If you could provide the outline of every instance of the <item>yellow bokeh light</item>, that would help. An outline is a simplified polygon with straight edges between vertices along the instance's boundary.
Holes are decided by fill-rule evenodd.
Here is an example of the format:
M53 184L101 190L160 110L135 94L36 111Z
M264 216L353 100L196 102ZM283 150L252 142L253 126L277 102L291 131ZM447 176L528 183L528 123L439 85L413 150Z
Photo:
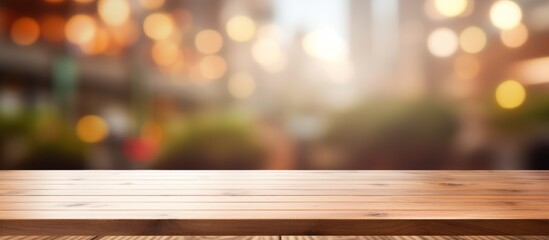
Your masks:
M143 24L143 28L146 35L152 39L159 40L165 39L169 37L173 34L175 27L173 18L169 15L165 13L155 13L146 17Z
M97 6L97 10L99 15L104 22L110 25L115 26L119 26L128 20L130 13L130 8L129 3L125 0L99 0Z
M325 30L319 30L308 33L303 39L302 44L303 48L307 54L327 61L335 62L339 62L343 60L347 57L348 51L348 47L344 40L335 33L331 31Z
M154 9L160 8L164 4L165 0L140 0L140 3L143 8L151 10Z
M232 39L236 41L241 42L249 41L254 35L256 30L256 26L253 20L246 16L241 15L230 18L226 25L226 29L228 36Z
M457 35L451 30L447 28L439 28L434 31L429 35L427 43L428 48L431 53L432 54L437 57L449 57L455 53L458 47L458 42Z
M72 0L75 2L82 4L86 4L94 2L96 0Z
M255 84L254 80L249 74L243 73L236 73L229 79L228 84L228 90L231 95L236 98L243 99L250 97L253 93L255 89Z
M208 29L201 31L196 35L195 40L195 45L198 51L205 54L213 54L219 52L223 45L223 39L222 37L217 31L209 29Z
M467 7L467 0L435 0L434 3L435 8L437 12L446 17L453 17L463 14Z
M514 80L506 80L497 86L496 91L495 97L497 102L502 108L511 109L518 107L524 102L526 97L526 93L525 89L522 84Z
M475 57L470 55L464 55L457 57L454 63L454 70L457 76L463 79L471 79L475 77L476 77L480 70L480 64L479 60Z
M50 42L61 42L63 41L65 36L64 31L65 25L65 21L63 17L56 15L46 15L41 22L42 34L44 39Z
M225 60L221 57L217 55L210 55L202 58L199 64L200 71L202 76L206 78L211 80L220 78L224 75L227 69L227 66Z
M16 20L13 24L11 28L11 37L14 42L19 45L25 46L33 44L37 40L40 35L40 28L36 20L28 17L23 17Z
M101 141L107 137L109 130L106 122L101 118L97 116L93 115L88 115L81 118L78 122L76 126L76 133L79 139L84 142L89 143L96 143Z
M463 50L468 53L477 53L483 50L486 45L487 41L487 37L485 33L482 29L479 28L474 26L471 26L462 31L459 37L460 45Z
M97 30L96 22L93 18L87 15L78 14L71 17L67 22L65 26L65 34L68 40L69 41L75 44L82 45L86 44L93 40L95 34Z
M151 54L153 59L156 64L164 66L172 64L180 57L180 50L177 44L171 41L157 41L153 46L151 50Z
M522 13L521 9L515 2L508 0L499 0L493 4L490 10L490 17L491 21L497 28L502 29L509 29L513 28L518 25L521 21L522 17Z
M529 34L527 28L524 24L520 24L515 27L511 29L507 29L501 30L500 34L500 38L503 44L508 47L512 48L516 48L521 46L527 42Z

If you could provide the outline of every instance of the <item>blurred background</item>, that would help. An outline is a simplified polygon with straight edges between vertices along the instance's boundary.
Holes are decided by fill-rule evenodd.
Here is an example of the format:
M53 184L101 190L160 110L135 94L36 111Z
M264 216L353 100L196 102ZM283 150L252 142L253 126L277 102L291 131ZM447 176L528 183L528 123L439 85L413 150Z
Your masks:
M542 0L244 0L1 0L0 5L0 169L549 169L549 1Z

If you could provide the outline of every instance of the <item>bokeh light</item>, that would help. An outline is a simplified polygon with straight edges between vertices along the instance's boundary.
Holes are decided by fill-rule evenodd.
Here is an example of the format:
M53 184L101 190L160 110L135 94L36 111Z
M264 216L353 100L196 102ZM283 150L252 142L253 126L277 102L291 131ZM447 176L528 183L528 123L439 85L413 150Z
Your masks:
M96 143L101 141L106 138L109 132L107 124L103 119L98 116L94 115L86 115L79 120L76 126L76 133L79 139L84 142L89 143Z
M461 14L466 10L468 1L466 0L435 0L434 3L435 9L442 15L446 17L453 17L457 16Z
M482 29L479 28L474 26L469 26L471 27L468 27L462 31L459 37L460 45L463 50L468 53L477 53L481 51L485 48L487 41L487 37L485 33Z
M163 13L153 13L145 18L143 25L144 33L152 39L159 40L165 39L169 37L173 34L175 27L173 18L169 14Z
M113 26L117 26L121 25L128 20L130 13L130 8L129 3L125 0L99 0L97 4L97 10L99 15L104 22L108 24Z
M108 32L104 29L97 29L91 41L85 43L80 45L81 50L85 53L90 55L94 55L103 53L107 50L109 46L110 40Z
M450 29L446 28L439 28L430 33L428 37L427 45L429 50L434 56L439 57L448 57L454 54L458 47L458 38L454 31Z
M286 59L282 49L279 43L275 40L271 38L260 38L253 44L252 49L252 56L263 68L265 70L269 72L277 72L281 71L284 67L286 63Z
M79 14L71 17L67 22L65 26L65 34L68 41L75 44L80 45L84 45L88 43L93 40L95 34L97 29L96 23L94 19L87 15Z
M206 54L213 54L219 52L223 45L223 39L221 35L217 31L209 29L208 29L200 31L196 36L195 39L195 46L199 52Z
M470 55L461 55L455 59L454 66L454 70L457 76L463 79L471 79L475 77L476 77L480 70L480 63L478 59L474 56Z
M226 29L228 36L232 39L236 41L241 42L249 41L254 35L256 30L256 26L254 22L251 18L242 15L238 15L233 17L229 19L226 25Z
M511 48L516 48L521 46L525 44L528 39L529 34L528 30L524 24L520 24L515 27L514 28L501 30L500 34L500 38L503 44L508 47Z
M137 137L138 138L130 138L125 141L123 145L123 152L130 160L137 161L149 161L153 159L157 152L158 146L151 142L146 139L141 138Z
M156 9L162 7L165 2L165 0L139 0L140 3L143 8L151 10Z
M490 10L490 18L492 22L497 28L502 29L509 29L513 28L518 25L521 21L522 17L522 11L520 7L514 2L509 0L499 0L493 4Z
M253 93L255 89L255 81L249 74L241 72L235 74L229 79L228 84L228 90L231 95L236 98L240 99L244 99L250 97Z
M42 35L45 40L51 42L60 42L64 41L65 37L64 29L65 27L65 22L64 18L58 15L47 15L42 19L41 23Z
M212 80L220 78L224 75L227 69L227 65L224 59L221 57L217 55L209 55L202 58L199 64L199 67L201 75L207 79Z
M157 41L153 46L151 50L152 59L156 64L164 66L172 64L180 57L180 50L177 44L172 41Z
M514 80L506 80L498 85L496 89L496 93L495 95L497 103L503 108L507 109L511 109L519 107L524 102L526 97L526 93L525 89L522 84Z
M33 44L39 38L40 34L40 28L36 20L28 17L21 17L14 22L11 28L11 38L16 44L24 46Z
M324 60L329 61L335 62L344 60L348 53L348 47L345 41L332 31L326 30L319 30L308 33L302 40L302 45L306 53L310 55Z

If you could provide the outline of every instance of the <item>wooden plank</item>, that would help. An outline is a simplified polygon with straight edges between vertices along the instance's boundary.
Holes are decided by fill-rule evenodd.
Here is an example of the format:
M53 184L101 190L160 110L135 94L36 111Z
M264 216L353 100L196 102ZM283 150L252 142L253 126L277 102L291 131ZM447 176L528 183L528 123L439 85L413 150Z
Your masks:
M279 236L105 236L95 239L97 240L279 240Z
M368 211L359 210L351 211L285 211L281 210L277 211L263 211L259 210L249 211L236 210L210 211L184 211L170 210L164 211L160 210L140 211L97 211L0 211L0 219L7 220L83 220L90 219L99 221L124 220L128 220L147 219L152 221L160 219L191 220L206 220L210 219L223 220L245 220L249 221L274 219L279 220L344 220L348 219L355 220L438 220L442 221L447 220L461 220L465 223L470 220L480 219L487 220L528 220L535 220L548 225L549 214L545 211L533 210L508 211L492 210L459 211L461 210L450 211L446 210L442 211L433 210L423 211L419 210L415 211L396 210Z
M218 220L210 219L202 220L194 219L190 220L172 219L161 220L157 219L142 219L126 220L120 219L100 220L96 219L80 220L66 219L62 220L0 220L0 233L6 235L16 235L24 232L31 235L68 235L72 234L83 235L99 234L104 235L278 235L407 235L549 235L549 222L545 220L441 220L362 220L290 220L286 219L276 220Z
M95 237L96 239L96 236L36 236L21 235L17 236L0 236L0 240L94 240Z
M548 240L549 236L282 236L280 240Z
M549 191L541 190L521 190L511 189L489 190L453 190L449 189L441 190L426 190L420 191L413 189L391 190L348 189L312 189L308 190L282 189L256 189L252 190L240 189L219 189L189 190L185 189L163 190L148 189L146 190L130 189L122 191L120 190L111 190L107 189L105 190L0 190L0 195L7 196L64 196L68 195L77 196L186 196L190 195L201 196L339 196L343 195L350 196L437 196L441 195L446 196L494 196L507 195L514 196L518 195L527 196L549 196Z
M191 235L277 235L281 234L328 235L448 235L465 234L482 235L493 234L500 235L549 234L549 171L295 171L0 171L0 235L24 233L85 235L89 234L156 235L162 234Z
M234 210L251 211L249 210L270 211L286 210L293 211L307 211L311 210L326 211L338 210L347 211L382 211L386 210L431 211L503 211L532 210L549 211L549 206L548 202L501 202L479 203L454 202L448 203L444 202L432 203L404 203L394 204L390 206L386 203L362 203L358 202L350 203L275 203L259 203L255 202L249 203L165 203L160 204L156 203L111 203L107 202L81 203L65 202L67 203L16 203L0 203L0 211L51 211L55 210L60 211L149 211L154 210L167 211L171 210L178 211L211 211Z
M0 179L35 179L39 180L48 179L56 179L60 180L67 179L102 179L106 180L115 179L164 179L168 180L187 179L293 179L297 180L306 179L385 179L408 179L415 180L469 178L472 180L493 179L513 179L517 180L522 179L545 180L549 179L549 173L542 171L524 171L519 174L509 172L487 171L401 171L396 172L392 171L301 171L297 172L287 171L139 171L135 172L129 171L82 171L74 172L52 171L32 171L32 175L25 171L4 171L0 177Z
M137 197L133 196L4 196L0 197L0 203L9 203L14 202L23 203L27 202L54 203L62 203L66 202L75 203L95 203L99 202L116 203L169 203L204 202L222 202L260 203L264 202L279 203L298 203L302 202L323 203L354 203L358 202L363 203L440 203L438 202L451 203L455 202L462 203L479 203L512 204L523 202L544 203L549 202L549 197L543 196L524 196L520 195L512 196L498 195L500 196L484 196L480 197L462 196L438 196L435 198L431 196L212 196L206 198L202 196L141 196Z
M478 191L507 191L510 186L503 184L480 184L472 185L450 184L447 185L443 184L392 184L388 183L380 184L373 183L367 184L348 184L344 185L328 184L301 184L297 183L293 184L257 184L253 185L247 184L246 185L226 183L227 184L212 184L206 185L194 184L189 182L184 184L107 184L83 185L74 183L70 184L49 185L35 184L0 184L0 190L134 190L177 190L181 189L192 190L224 190L228 189L257 190L307 190L311 189L320 190L405 190L409 189L420 190L449 190L447 189ZM538 185L532 184L527 184L513 186L513 190L538 190L549 191L549 184Z

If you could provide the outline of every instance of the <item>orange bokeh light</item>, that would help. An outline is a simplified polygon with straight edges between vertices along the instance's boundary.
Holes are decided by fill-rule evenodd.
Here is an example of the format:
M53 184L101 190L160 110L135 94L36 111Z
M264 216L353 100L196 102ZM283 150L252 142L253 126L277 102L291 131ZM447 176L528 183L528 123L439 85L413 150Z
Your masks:
M40 28L36 20L28 17L23 17L16 20L13 24L11 28L11 37L14 42L19 45L25 46L33 44L39 38L40 34Z

